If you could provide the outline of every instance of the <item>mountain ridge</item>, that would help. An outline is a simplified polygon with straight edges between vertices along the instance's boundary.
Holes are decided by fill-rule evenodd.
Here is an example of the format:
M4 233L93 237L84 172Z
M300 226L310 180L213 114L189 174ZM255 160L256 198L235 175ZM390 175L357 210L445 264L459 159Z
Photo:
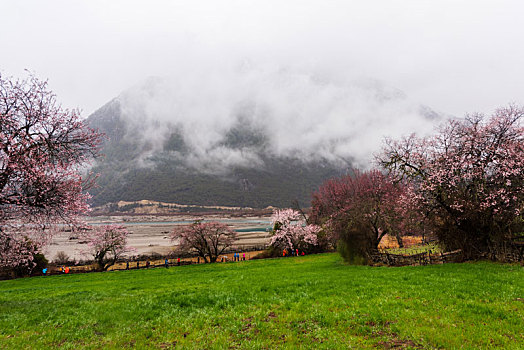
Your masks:
M108 135L100 152L106 156L96 161L92 170L100 175L97 188L92 189L92 204L96 206L123 201L134 202L144 200L205 206L222 206L264 208L269 206L289 207L296 201L302 206L309 206L311 195L324 180L352 171L353 167L362 166L364 157L374 147L376 135L382 130L389 131L408 127L396 117L407 115L415 123L427 125L440 116L426 106L410 104L403 93L395 89L386 89L375 82L360 85L340 84L296 74L278 75L270 74L255 80L250 76L240 76L232 87L224 89L209 87L193 92L180 92L184 85L178 81L175 87L160 78L151 79L142 84L125 91L89 116L87 122L89 126Z
M301 205L308 206L311 194L321 182L331 177L341 174L343 170L326 162L304 163L300 160L283 157L273 158L262 155L263 165L258 169L250 167L236 167L224 174L204 174L186 167L178 162L162 158L162 153L153 155L147 159L151 166L144 166L138 158L149 146L135 144L126 135L126 124L117 113L118 101L111 101L88 118L88 124L93 128L105 133L109 138L103 146L101 152L106 156L93 167L93 172L99 173L98 186L91 191L93 198L92 202L95 206L122 201L138 201L146 199L162 202L198 205L217 205L262 208L269 206L291 206L296 199ZM252 146L260 143L252 138L244 138L232 131L225 143L238 147ZM164 148L184 154L184 145L175 131L167 141Z

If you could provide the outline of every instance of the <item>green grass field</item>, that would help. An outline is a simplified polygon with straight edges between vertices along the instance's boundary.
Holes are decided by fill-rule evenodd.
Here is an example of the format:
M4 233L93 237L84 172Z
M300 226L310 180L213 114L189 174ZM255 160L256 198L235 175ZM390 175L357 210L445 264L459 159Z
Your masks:
M396 268L356 266L347 266L336 253L311 256L208 265L199 265L141 270L28 278L0 282L0 348L60 348L64 349L133 348L254 348L327 348L467 348L472 349L487 348L524 349L524 268L517 265L507 265L484 262Z

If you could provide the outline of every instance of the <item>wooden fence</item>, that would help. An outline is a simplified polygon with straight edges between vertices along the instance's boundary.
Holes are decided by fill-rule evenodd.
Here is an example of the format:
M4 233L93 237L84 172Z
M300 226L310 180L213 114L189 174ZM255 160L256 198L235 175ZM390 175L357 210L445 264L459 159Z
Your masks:
M495 261L508 262L524 262L524 241L508 241L495 246L490 247L490 252L486 253L484 257Z
M371 257L372 264L381 264L391 266L403 266L418 265L439 264L451 262L461 262L465 260L461 249L444 253L435 253L430 250L428 251L409 255L393 254L381 251L376 251ZM508 241L496 245L492 245L489 251L476 258L481 259L486 259L494 261L509 263L524 263L524 242L520 241Z
M459 262L463 261L462 250L455 250L455 251L443 253L432 253L431 251L410 255L391 254L386 252L377 252L371 256L372 262L375 264L382 264L390 266L414 266L418 265L441 264L451 262Z

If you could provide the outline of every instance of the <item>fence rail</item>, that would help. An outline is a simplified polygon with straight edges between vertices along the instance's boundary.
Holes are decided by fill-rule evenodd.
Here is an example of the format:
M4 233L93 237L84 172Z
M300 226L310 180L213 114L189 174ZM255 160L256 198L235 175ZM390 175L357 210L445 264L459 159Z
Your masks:
M508 242L504 242L498 245L491 247L489 253L485 253L485 258L498 261L509 262L520 262L524 261L524 241L510 241Z
M373 263L378 264L384 264L390 266L413 266L418 265L441 264L451 262L459 262L464 260L461 249L449 252L443 253L433 253L430 251L410 255L392 254L385 252L377 252L371 256Z
M451 262L460 262L466 260L462 250L458 249L450 252L440 253L434 252L430 250L418 253L406 255L398 254L392 254L385 251L377 251L371 255L371 261L375 264L384 264L390 266L428 265L429 264L439 264ZM475 258L486 259L494 261L510 263L524 263L524 241L513 241L508 241L497 244L491 245L488 252L487 252Z
M204 263L204 259L200 258L197 254L193 252L187 253L172 253L167 255L157 254L136 256L129 259L123 259L116 262L108 271L116 271L131 270L166 267L166 258L168 262L167 267ZM95 268L94 263L87 263L79 265L66 263L58 265L50 264L47 268L46 275L73 274L95 272L100 271ZM242 256L241 260L244 260L244 256L240 254L262 251L268 248L267 244L263 245L239 245L228 248L218 258L217 262L228 262L233 261L232 257L222 259L222 257L236 253ZM0 269L0 280L16 278L14 271L8 270L4 271ZM28 276L40 276L44 275L40 270L34 270ZM68 267L67 273L62 270L62 267ZM254 256L246 256L245 261L252 258ZM180 262L177 261L180 257Z

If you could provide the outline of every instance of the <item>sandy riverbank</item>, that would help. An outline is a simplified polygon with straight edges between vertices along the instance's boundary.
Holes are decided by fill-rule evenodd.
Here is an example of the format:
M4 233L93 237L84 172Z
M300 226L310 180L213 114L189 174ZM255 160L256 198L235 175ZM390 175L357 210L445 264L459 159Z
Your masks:
M114 223L126 226L130 233L128 244L135 249L134 255L157 253L162 254L167 254L175 247L169 238L169 233L178 225L190 224L198 217L186 215L168 216L138 215L136 216L109 216L87 217L86 221L92 225L97 225ZM250 216L246 217L235 217L215 214L206 216L204 220L211 221L215 220L225 223L233 229L243 231L238 233L238 239L235 245L248 247L262 245L268 242L269 234L261 229L269 226L269 217ZM44 251L47 258L53 261L58 251L64 251L71 259L88 259L92 257L83 253L87 248L86 244L80 244L80 240L71 238L69 233L63 232L53 237L51 243Z

